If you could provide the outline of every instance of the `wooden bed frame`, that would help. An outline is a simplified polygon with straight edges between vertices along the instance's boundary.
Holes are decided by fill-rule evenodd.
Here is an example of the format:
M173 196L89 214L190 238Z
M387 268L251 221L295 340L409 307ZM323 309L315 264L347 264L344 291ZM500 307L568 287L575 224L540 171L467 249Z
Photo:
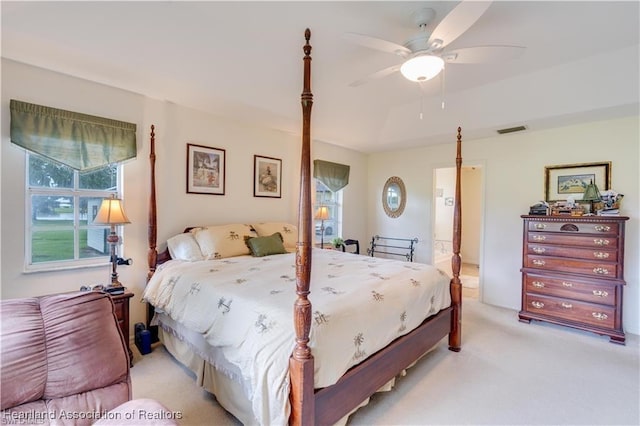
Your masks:
M304 84L301 99L303 117L298 236L296 255L296 288L297 298L294 304L295 347L289 362L291 387L290 396L291 410L289 425L328 425L333 424L357 408L361 403L418 359L448 334L449 350L457 352L461 350L461 317L462 285L459 277L461 264L460 252L461 232L460 174L462 161L461 154L461 128L457 128L456 157L456 187L455 191L452 269L453 277L450 282L451 306L428 318L413 331L397 339L359 364L353 367L333 385L317 390L314 385L314 358L308 345L312 321L312 305L309 299L310 289L312 238L312 212L311 195L312 189L310 120L313 101L313 95L310 89L311 75L311 47L309 43L311 34L308 28L305 32L304 59ZM157 253L157 220L155 178L155 141L154 126L151 126L151 187L149 205L149 225L148 229L149 249L148 258L149 268L148 279L152 276L157 266L170 258L167 250Z

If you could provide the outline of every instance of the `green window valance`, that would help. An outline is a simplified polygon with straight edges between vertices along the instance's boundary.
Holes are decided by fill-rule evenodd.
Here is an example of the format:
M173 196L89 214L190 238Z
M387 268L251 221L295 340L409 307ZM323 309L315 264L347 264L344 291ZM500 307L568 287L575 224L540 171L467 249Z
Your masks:
M101 167L136 157L136 124L130 123L28 103L11 99L10 104L11 117L10 132L11 142L24 148L66 165L77 170L84 171Z
M314 160L314 167L313 176L320 181L332 191L335 192L345 187L349 181L350 166L321 160Z

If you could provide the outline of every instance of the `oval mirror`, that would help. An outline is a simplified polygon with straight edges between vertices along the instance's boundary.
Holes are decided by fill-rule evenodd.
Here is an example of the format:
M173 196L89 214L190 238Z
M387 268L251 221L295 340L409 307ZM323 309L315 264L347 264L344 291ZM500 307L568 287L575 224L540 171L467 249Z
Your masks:
M392 176L385 183L382 193L382 202L385 213L390 217L395 218L400 216L405 208L406 200L406 190L402 179L396 176Z

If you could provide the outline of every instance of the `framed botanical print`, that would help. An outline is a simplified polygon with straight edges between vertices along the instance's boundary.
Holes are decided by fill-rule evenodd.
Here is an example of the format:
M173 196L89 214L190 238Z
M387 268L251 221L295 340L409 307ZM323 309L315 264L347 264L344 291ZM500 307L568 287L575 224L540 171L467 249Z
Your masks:
M254 155L254 197L264 197L281 198L282 174L282 160L280 159L264 156Z
M549 166L545 167L545 201L555 201L566 200L570 197L577 201L581 200L587 185L594 182L600 191L610 190L611 162L602 162L600 163L587 163Z
M187 144L187 193L191 193L221 195L225 195L225 169L226 151L223 149L191 144Z

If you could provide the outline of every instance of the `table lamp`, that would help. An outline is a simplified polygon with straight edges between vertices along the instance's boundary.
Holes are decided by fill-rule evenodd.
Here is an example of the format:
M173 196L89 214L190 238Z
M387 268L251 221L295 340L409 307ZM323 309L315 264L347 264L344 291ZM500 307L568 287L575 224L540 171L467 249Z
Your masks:
M594 207L594 202L600 202L601 200L600 193L597 187L593 182L593 180L591 180L590 184L587 185L584 192L582 200L584 201L588 201L590 205L590 213L595 214Z
M321 248L323 248L324 242L324 221L328 219L329 219L329 211L327 206L320 206L316 212L315 217L316 220L321 220Z
M121 225L130 223L123 209L121 200L112 195L111 197L103 200L99 210L94 220L94 224L101 224L110 225L110 233L107 237L106 241L110 244L110 255L112 266L111 283L108 287L122 287L122 284L118 281L117 266L116 246L119 241L119 238L115 230L116 225Z

